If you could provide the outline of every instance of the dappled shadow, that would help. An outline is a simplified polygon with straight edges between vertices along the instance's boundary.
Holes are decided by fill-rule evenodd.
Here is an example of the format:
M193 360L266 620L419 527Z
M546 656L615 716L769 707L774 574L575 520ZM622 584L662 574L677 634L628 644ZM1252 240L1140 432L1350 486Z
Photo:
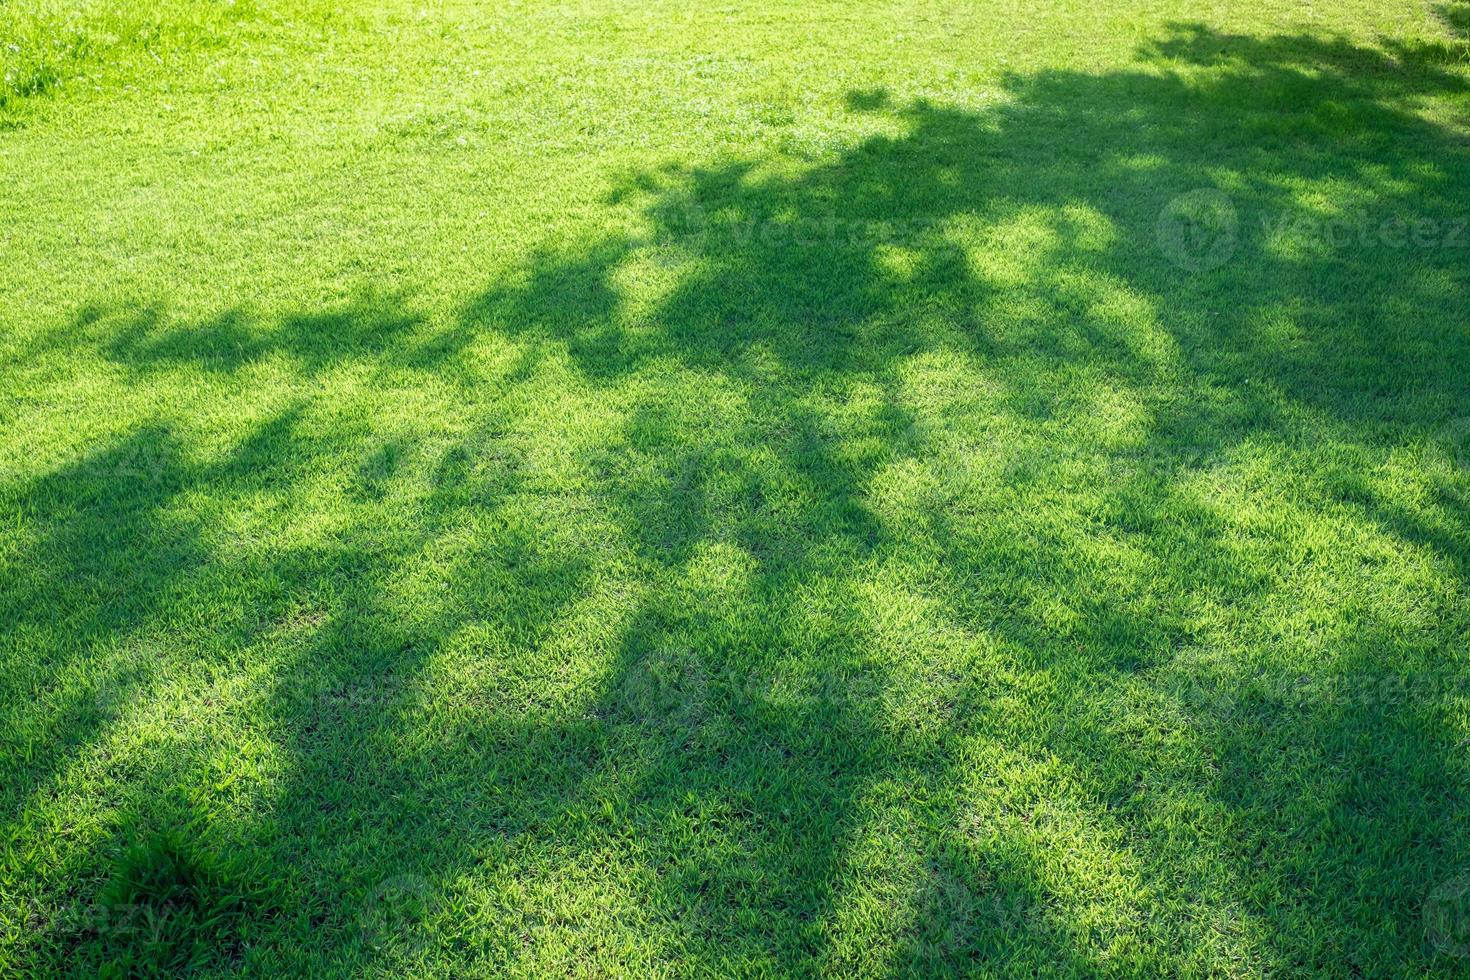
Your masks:
M192 811L154 788L217 781L251 750L257 777L210 792L212 847L254 855L237 873L269 882L278 898L235 954L280 969L324 950L340 966L460 957L487 968L744 970L1100 972L1119 962L1167 963L1178 970L1426 969L1433 961L1419 918L1423 894L1470 864L1456 688L1384 696L1384 677L1464 676L1468 476L1441 435L1470 402L1465 223L1470 161L1462 133L1419 112L1419 101L1465 90L1448 47L1371 47L1307 37L1239 38L1184 25L1142 49L1136 72L1015 76L985 113L853 92L847 106L894 127L794 176L756 160L635 175L609 190L607 205L640 215L647 234L563 242L508 272L446 323L421 317L406 297L370 293L336 310L263 321L240 306L204 323L174 323L163 308L86 310L47 340L184 391L198 379L274 367L324 389L269 407L232 388L222 404L254 407L226 439L162 428L122 433L87 459L8 487L21 530L5 554L6 605L35 667L8 690L38 702L6 806L42 834L80 766L128 788L97 842ZM168 712L126 687L122 709L78 724L74 708L115 670L119 646L165 642L195 719L177 739L123 743L155 768L116 761L130 724ZM434 896L426 920L394 933L363 919L387 868ZM50 930L34 941L33 956L112 956L118 937ZM1200 190L1232 223L1200 250L1177 201ZM485 364L474 341L500 337L514 355ZM304 920L321 946L294 950L281 939ZM65 871L94 886L107 867L71 859Z

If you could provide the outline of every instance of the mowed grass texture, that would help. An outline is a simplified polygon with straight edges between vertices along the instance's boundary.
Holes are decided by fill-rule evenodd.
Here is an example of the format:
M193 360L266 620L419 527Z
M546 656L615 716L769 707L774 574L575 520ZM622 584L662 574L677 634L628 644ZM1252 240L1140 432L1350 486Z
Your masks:
M1202 975L1455 976L1470 964L1470 6L1405 0L893 3L260 3L66 8L0 2L7 63L0 182L0 975ZM62 20L95 42L49 47Z

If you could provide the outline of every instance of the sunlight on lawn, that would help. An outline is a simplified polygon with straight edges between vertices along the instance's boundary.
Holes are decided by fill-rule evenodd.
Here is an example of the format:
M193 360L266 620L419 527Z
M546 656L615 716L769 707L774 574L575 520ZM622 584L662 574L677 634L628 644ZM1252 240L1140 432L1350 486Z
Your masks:
M1045 64L1044 38L974 41L984 77L939 79L881 46L890 15L855 7L847 29L811 13L810 31L863 31L880 78L845 76L819 100L777 84L804 15L752 7L692 31L657 91L626 100L619 52L657 62L674 40L627 41L651 14L590 6L286 16L263 5L240 48L136 94L132 119L102 119L112 97L71 86L28 95L0 156L8 268L36 268L0 306L0 543L6 844L0 864L0 968L280 972L547 973L1444 973L1462 969L1470 664L1470 321L1465 19L1458 3L1408 33L1356 4L1342 36L1284 21L1252 30L1134 13L1085 27L1117 50L1100 66L1071 46ZM908 4L918 47L950 51L997 7L960 15ZM242 97L217 121L204 106L245 79L303 99L288 112ZM561 74L528 87L496 66L550 53ZM450 93L431 120L403 110L413 86ZM264 82L253 52L279 41L292 67ZM73 174L24 170L60 145L82 161ZM725 84L740 69L761 94L755 109ZM183 122L137 128L164 101ZM548 113L580 151L544 142Z

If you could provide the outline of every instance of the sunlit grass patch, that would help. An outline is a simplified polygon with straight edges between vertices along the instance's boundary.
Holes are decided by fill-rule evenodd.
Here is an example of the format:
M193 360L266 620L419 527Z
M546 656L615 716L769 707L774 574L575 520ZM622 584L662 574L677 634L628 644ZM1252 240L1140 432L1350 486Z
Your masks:
M0 499L0 973L484 974L1451 974L1462 967L1470 672L1470 345L1462 224L1470 177L1459 8L1336 0L1323 11L1252 2L1208 12L1056 1L1018 15L998 7L350 4L327 11L269 6L5 8L12 34L66 40L54 16L119 38L55 63L60 84L6 102L0 207ZM129 930L69 924L63 911L132 909Z

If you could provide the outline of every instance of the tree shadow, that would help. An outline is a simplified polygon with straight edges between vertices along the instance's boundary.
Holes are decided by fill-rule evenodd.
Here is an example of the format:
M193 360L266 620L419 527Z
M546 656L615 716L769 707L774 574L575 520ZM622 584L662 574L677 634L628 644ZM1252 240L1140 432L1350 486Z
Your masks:
M107 728L68 715L94 659L130 632L161 630L227 586L248 612L185 634L169 668L198 679L209 719L270 758L253 787L207 794L213 848L248 851L279 897L236 955L258 970L300 969L323 953L334 968L750 971L1099 973L1133 963L1187 971L1425 969L1441 963L1419 920L1424 893L1470 864L1457 683L1401 694L1392 678L1465 678L1466 480L1437 435L1470 403L1463 212L1470 179L1464 136L1421 110L1466 91L1449 46L1374 46L1306 37L1236 37L1183 25L1140 50L1136 72L1011 77L996 108L980 113L854 91L847 107L897 128L793 175L757 160L635 175L609 191L607 206L637 212L648 233L567 242L512 271L447 322L426 322L402 296L366 295L343 309L264 322L239 309L202 324L172 324L157 310L90 310L54 338L164 383L280 362L306 382L333 376L349 410L312 397L270 411L213 458L164 429L133 434L8 494L24 513L4 610L44 656L12 696L75 673L67 693L43 697L33 726L71 739L28 754L6 804L42 828L79 765L108 765ZM200 741L129 744L150 765L113 777L130 791L92 837L107 855L128 827L180 819L165 790L239 763ZM434 375L449 389L401 431L379 431L371 399ZM129 938L50 929L30 955L109 957ZM147 452L155 483L89 484L88 469ZM198 517L233 509L263 516L221 538ZM398 929L373 910L407 896L429 899ZM474 345L500 337L517 357L489 368ZM86 582L103 579L128 599L88 606ZM94 884L106 868L71 856L64 870ZM1430 473L1406 489L1375 472ZM1200 228L1196 204L1227 223Z

